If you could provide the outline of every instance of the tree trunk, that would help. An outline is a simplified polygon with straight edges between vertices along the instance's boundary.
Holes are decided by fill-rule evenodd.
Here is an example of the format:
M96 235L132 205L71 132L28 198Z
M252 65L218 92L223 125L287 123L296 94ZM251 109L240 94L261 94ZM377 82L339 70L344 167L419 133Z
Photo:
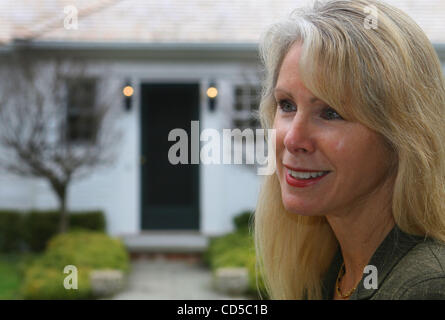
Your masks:
M67 208L67 185L63 185L58 192L59 200L59 210L60 214L59 221L59 233L64 233L68 231L69 225L69 220Z

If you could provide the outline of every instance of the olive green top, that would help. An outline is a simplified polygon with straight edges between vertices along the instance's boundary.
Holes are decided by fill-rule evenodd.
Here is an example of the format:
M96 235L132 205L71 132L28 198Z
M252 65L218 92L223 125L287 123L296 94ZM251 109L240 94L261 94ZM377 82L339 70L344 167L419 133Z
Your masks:
M419 300L445 300L445 245L429 238L410 235L404 232L395 226L378 247L368 264L377 267L377 289L369 288L371 272L364 273L354 293L350 296L349 300L377 299L384 300L408 300L412 299ZM338 249L328 270L323 280L323 299L333 299L337 275L343 262L341 251Z

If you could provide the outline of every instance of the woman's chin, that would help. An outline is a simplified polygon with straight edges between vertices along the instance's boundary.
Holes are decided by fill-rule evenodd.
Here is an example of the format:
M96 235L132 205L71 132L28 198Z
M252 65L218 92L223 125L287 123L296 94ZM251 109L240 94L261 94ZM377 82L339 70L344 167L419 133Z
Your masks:
M284 207L289 213L305 216L319 216L321 215L317 209L308 204L304 205L300 202L295 201L295 199L291 199L287 200L284 197L283 202Z
M297 206L294 204L289 204L283 203L286 210L287 211L293 214L297 214L301 216L310 216L317 215L312 211L307 209L307 208L305 209L299 206Z
M295 208L286 208L286 210L292 214L303 216L320 216L320 214L315 213L317 212L309 211L299 210Z

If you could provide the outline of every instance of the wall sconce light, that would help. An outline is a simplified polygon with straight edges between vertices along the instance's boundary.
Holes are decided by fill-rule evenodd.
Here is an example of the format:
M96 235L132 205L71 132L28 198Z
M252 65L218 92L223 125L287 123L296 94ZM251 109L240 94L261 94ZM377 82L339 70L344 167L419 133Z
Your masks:
M209 87L206 92L207 95L209 99L209 108L211 112L215 111L216 105L216 99L218 95L218 91L214 82L211 82Z
M127 81L122 91L124 98L125 110L127 111L131 111L132 97L134 93L134 89L131 85L129 81Z

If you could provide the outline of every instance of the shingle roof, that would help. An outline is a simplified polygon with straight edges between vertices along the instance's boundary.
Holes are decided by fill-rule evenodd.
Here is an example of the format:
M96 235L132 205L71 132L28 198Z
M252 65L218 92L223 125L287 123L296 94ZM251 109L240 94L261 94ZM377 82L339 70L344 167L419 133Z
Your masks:
M278 18L286 15L294 8L311 1L311 0L143 0L3 0L0 3L0 41L4 43L14 38L29 38L42 41L61 41L150 42L181 42L186 43L207 42L256 43L261 32ZM405 11L421 26L433 43L445 43L445 0L418 1L414 0L388 0L386 1ZM78 29L64 29L64 23L67 15L63 9L69 5L74 5L78 11Z

